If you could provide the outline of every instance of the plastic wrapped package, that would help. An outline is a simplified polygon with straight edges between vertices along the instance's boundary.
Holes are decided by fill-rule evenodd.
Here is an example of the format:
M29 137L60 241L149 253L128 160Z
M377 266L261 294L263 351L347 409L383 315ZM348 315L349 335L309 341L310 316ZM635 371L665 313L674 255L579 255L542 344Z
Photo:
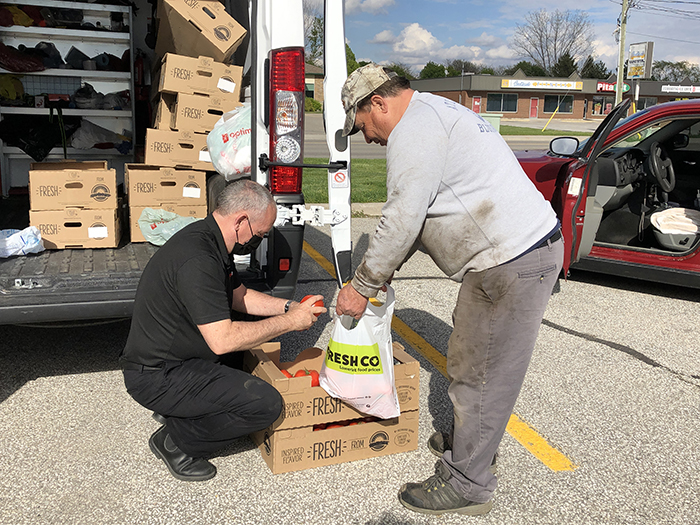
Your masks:
M31 253L38 253L45 250L39 230L33 225L22 230L12 229L4 230L0 230L0 257L5 258L18 255L25 255Z
M247 103L242 106L224 114L215 125L207 138L207 146L215 169L229 181L235 180L248 176L251 172L251 105Z

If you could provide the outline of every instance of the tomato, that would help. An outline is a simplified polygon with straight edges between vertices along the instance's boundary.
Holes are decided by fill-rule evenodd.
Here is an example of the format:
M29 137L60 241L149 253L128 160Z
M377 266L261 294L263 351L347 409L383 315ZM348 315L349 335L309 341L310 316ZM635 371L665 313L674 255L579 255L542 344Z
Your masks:
M319 376L319 372L315 370L311 370L310 369L309 374L311 377L311 387L320 386Z
M288 378L292 378L293 377L291 373L287 370L286 369L282 369L280 370L283 375Z
M327 425L326 429L343 428L343 425L341 424L337 424L331 424Z
M327 428L327 424L323 423L325 424L320 424L314 425L313 430L313 431L317 431L324 430Z
M305 370L298 370L294 375L294 377L302 377L308 375L308 372Z
M318 307L324 307L324 303L323 300L317 300L313 305L313 306ZM301 303L304 303L306 300L311 298L313 296L309 295L306 295L301 301ZM315 314L317 318L318 317L322 314L319 314L321 313Z

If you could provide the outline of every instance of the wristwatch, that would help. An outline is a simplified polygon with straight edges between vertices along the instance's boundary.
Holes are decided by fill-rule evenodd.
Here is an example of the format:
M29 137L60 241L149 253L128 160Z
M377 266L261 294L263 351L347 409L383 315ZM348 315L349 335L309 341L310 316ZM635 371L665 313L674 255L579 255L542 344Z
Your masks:
M291 305L293 301L290 298L285 304L284 309L284 313L286 313L288 312Z

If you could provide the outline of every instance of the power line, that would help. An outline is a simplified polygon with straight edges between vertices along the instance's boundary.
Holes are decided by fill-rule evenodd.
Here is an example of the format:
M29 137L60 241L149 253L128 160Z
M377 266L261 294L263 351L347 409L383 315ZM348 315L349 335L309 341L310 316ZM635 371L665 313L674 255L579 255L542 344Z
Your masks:
M699 45L700 45L700 42L696 42L685 40L676 39L667 37L663 37L645 34L631 31L626 31L629 33L656 39L660 39L669 40L677 42Z

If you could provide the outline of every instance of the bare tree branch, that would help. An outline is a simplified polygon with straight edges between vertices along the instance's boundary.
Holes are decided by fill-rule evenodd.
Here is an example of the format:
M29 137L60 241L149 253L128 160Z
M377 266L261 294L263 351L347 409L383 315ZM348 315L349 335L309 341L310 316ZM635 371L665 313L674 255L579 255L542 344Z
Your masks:
M529 12L525 18L525 23L517 26L510 44L511 49L523 58L528 59L541 67L550 75L554 66L564 54L568 54L578 62L584 59L593 52L593 43L594 36L593 27L586 12L568 10L564 11L556 10L552 13L542 10Z

